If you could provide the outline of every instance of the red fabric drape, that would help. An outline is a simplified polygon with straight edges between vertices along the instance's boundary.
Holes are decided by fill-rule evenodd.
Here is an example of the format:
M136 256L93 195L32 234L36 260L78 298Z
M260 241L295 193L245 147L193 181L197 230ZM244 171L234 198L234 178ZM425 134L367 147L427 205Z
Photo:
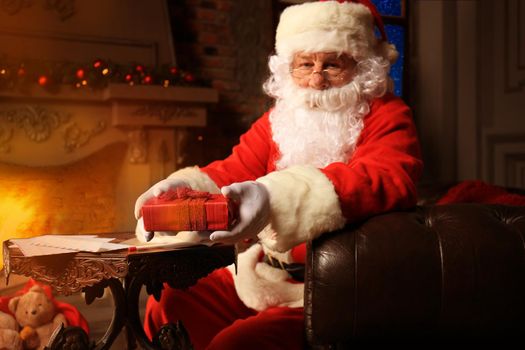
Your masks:
M437 204L464 203L500 204L505 205L525 206L525 196L508 192L505 188L493 185L477 180L467 180L469 181L464 181L449 189L445 195L438 200Z

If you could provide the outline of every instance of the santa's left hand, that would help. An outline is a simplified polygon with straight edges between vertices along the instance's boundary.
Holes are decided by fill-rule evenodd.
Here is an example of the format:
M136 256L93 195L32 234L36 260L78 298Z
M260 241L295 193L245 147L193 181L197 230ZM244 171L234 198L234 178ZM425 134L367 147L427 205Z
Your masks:
M231 231L214 231L209 238L213 241L232 244L238 241L245 239L253 238L268 225L270 216L270 198L269 193L264 184L253 181L246 181L232 184L221 189L222 194L235 202L239 204L238 217L238 221Z

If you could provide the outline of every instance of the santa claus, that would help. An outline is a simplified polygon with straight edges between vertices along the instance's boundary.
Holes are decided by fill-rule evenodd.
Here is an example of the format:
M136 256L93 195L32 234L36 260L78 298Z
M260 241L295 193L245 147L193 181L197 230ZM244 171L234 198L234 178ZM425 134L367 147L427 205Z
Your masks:
M234 243L244 239L253 239L258 242L239 255L237 275L231 268L217 270L187 291L165 289L159 302L149 298L145 319L145 329L150 337L164 324L182 320L196 349L304 349L303 286L300 274L305 254L304 242L345 225L385 211L410 207L416 204L415 182L421 173L422 165L416 132L409 109L402 100L388 92L390 66L397 56L396 48L388 43L380 17L369 0L354 1L318 1L288 7L281 16L276 35L275 54L269 60L271 75L264 85L265 91L275 99L275 106L253 124L227 158L200 168L196 167L181 169L150 188L136 201L137 237L148 240L153 236L144 230L139 211L145 201L170 189L183 186L202 191L221 193L239 203L239 221L231 231L215 231L209 237L212 241ZM374 35L374 27L379 29L380 39ZM154 239L162 239L157 233Z

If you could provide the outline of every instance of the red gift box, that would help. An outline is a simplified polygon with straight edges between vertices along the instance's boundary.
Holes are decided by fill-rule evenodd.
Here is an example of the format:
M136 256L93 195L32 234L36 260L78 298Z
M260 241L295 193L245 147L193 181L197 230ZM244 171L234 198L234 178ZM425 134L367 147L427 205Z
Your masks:
M144 222L145 231L188 231L229 230L232 220L232 202L222 195L196 191L186 188L178 188L175 190L171 190L149 200L142 206L142 215Z

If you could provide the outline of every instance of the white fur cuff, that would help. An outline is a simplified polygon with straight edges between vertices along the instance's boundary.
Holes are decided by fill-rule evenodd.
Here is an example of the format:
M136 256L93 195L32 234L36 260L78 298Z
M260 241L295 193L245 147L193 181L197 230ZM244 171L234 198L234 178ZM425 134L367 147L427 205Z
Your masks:
M238 255L238 272L236 275L232 264L228 267L233 277L235 287L237 294L246 306L255 310L261 311L271 307L281 306L296 307L303 307L304 284L292 283L286 281L289 277L287 272L274 268L263 262L259 262L258 259L262 249L259 244L255 244Z
M338 197L332 183L319 169L309 166L294 166L281 171L273 172L256 180L265 185L270 193L271 221L269 226L258 235L262 243L270 249L282 252L290 249L298 244L315 238L323 233L335 230L343 227L346 221L341 210Z
M196 165L195 167L187 167L179 170L171 174L168 178L175 179L179 179L184 181L193 189L198 191L202 191L216 194L220 193L220 189L218 187L210 177L199 169Z

